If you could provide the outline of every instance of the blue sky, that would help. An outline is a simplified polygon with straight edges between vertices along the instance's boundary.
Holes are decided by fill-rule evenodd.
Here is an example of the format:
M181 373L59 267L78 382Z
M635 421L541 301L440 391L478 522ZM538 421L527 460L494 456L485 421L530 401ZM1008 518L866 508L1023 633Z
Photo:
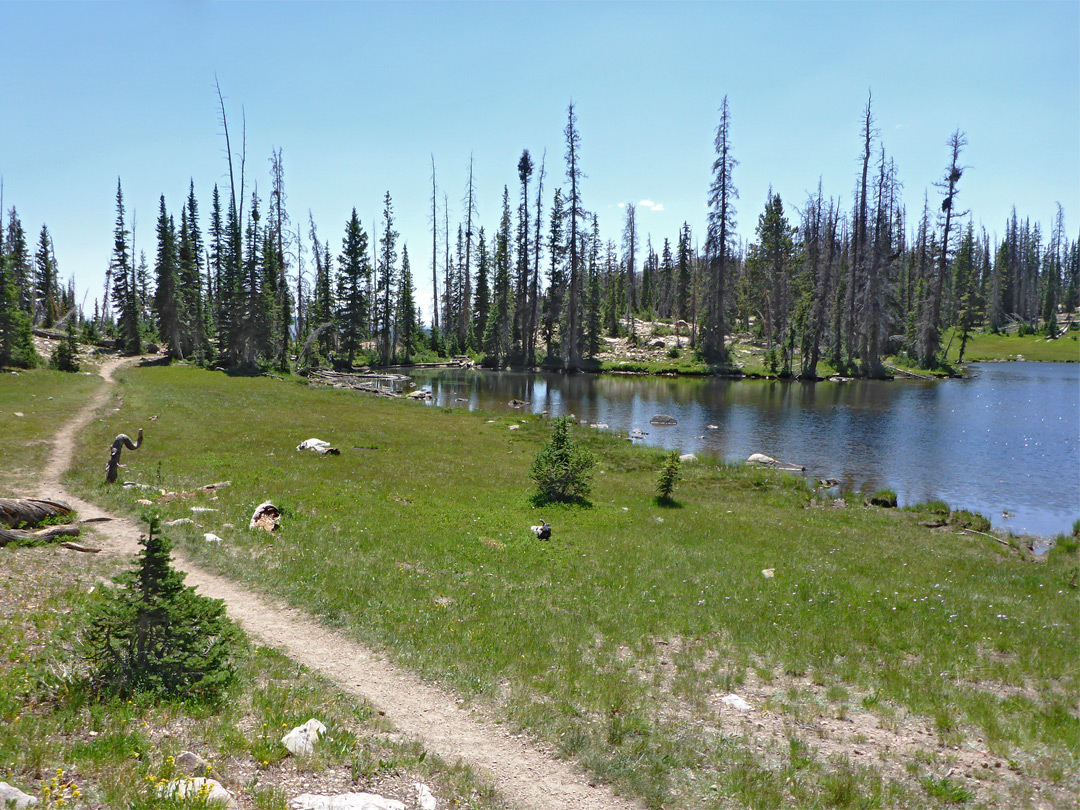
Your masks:
M430 309L430 170L434 154L440 192L449 197L452 228L460 217L469 155L473 154L480 220L490 233L497 227L503 184L516 193L518 156L527 147L537 163L547 149L547 189L565 184L563 131L568 101L574 100L581 134L584 206L598 213L603 238L620 239L623 202L638 202L638 229L659 247L685 221L701 234L719 103L730 98L740 234L749 240L771 184L793 211L819 183L847 206L858 170L860 115L870 90L881 141L896 162L912 225L948 160L946 139L959 127L969 140L959 200L980 224L999 234L1011 208L1048 228L1059 201L1074 239L1080 222L1080 4L1073 2L548 3L188 2L0 2L0 75L4 90L0 145L5 210L13 204L34 239L44 221L52 233L63 279L75 276L79 297L98 298L111 251L115 186L120 176L129 213L136 211L138 244L153 261L153 229L160 194L176 213L193 179L205 226L213 184L228 185L214 83L215 73L225 94L234 150L246 115L248 187L268 191L270 150L282 148L290 214L306 226L309 211L336 255L352 206L370 234L388 189L394 199L398 229L407 243L426 320Z

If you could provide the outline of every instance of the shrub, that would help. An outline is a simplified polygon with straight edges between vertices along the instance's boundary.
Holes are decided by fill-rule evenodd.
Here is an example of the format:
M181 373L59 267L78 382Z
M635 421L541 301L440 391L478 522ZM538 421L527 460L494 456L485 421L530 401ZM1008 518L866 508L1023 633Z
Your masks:
M240 639L239 631L226 616L223 602L198 595L193 588L183 584L185 574L171 567L171 540L158 534L159 516L144 516L149 525L149 534L139 542L143 547L133 568L115 578L118 587L105 589L102 599L92 609L83 648L91 666L91 680L100 688L123 696L142 691L162 696L191 697L210 701L219 698L235 677L235 655Z
M570 501L586 497L590 490L590 482L596 461L592 453L578 445L571 436L571 422L569 418L564 417L553 420L549 441L535 456L529 475L537 485L540 499L546 501Z
M991 524L989 520L982 515L968 510L955 510L950 513L948 523L951 525L961 529L970 529L984 533L989 532L991 528Z
M79 371L80 367L77 358L77 347L73 319L68 320L66 337L57 344L50 361L50 366L56 370L73 373Z
M656 487L658 501L662 503L669 503L671 494L675 487L681 475L681 463L678 450L674 450L666 455L664 463L659 472Z

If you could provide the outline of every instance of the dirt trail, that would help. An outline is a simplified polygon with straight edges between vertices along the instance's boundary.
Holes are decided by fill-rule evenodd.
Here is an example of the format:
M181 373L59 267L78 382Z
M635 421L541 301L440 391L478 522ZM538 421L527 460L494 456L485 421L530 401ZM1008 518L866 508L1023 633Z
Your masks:
M360 696L386 713L399 731L422 742L427 749L452 762L460 758L487 775L514 806L523 810L539 810L573 808L580 810L640 810L640 805L618 797L607 787L592 787L581 770L544 752L499 724L477 719L471 712L458 706L453 697L389 663L364 646L330 632L302 612L276 604L230 580L211 574L175 553L176 566L187 573L187 581L205 595L224 600L229 614L251 637L332 679L343 691ZM41 476L39 497L57 497L72 503L82 518L113 517L96 506L65 492L59 480L71 463L75 438L112 395L112 373L126 360L106 360L99 373L106 383L99 392L57 432L50 458ZM94 525L107 553L125 555L137 553L140 529L132 520L114 519Z

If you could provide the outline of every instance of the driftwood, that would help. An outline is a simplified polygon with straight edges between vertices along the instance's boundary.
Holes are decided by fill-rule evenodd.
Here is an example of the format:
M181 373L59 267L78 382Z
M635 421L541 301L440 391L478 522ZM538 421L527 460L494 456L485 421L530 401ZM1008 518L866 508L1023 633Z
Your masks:
M101 549L82 545L80 544L69 541L64 541L66 542L60 543L60 547L84 553L99 553Z
M391 386L395 383L402 383L408 380L408 376L389 374L373 374L367 373L351 374L335 372L327 370L312 370L309 374L309 381L329 385L336 388L346 388L388 398L399 399L403 396L381 385L385 383Z
M168 492L155 499L157 503L165 503L175 500L189 498L201 494L210 493L229 486L230 482L226 481L206 485L189 491L181 492Z
M44 499L0 499L0 524L13 528L20 526L33 526L48 518L58 517L68 515L72 512L70 505L62 502Z
M6 546L8 543L22 541L36 541L47 540L62 536L75 537L79 536L81 531L80 527L76 525L58 525L35 531L7 528L0 528L0 547Z
M121 434L117 435L112 444L110 452L110 457L106 465L106 481L109 483L115 483L117 476L122 450L125 447L132 450L138 449L141 445L143 438L143 429L139 428L136 441L134 442L125 434Z

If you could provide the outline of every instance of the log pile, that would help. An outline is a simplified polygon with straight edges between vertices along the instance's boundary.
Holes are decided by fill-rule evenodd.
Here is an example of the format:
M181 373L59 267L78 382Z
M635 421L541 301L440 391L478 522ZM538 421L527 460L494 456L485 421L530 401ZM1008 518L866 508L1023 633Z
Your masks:
M33 542L61 537L78 537L81 529L76 525L57 525L35 530L25 527L34 527L46 519L64 517L71 514L71 507L65 503L44 499L0 499L0 548L12 542L23 541Z

